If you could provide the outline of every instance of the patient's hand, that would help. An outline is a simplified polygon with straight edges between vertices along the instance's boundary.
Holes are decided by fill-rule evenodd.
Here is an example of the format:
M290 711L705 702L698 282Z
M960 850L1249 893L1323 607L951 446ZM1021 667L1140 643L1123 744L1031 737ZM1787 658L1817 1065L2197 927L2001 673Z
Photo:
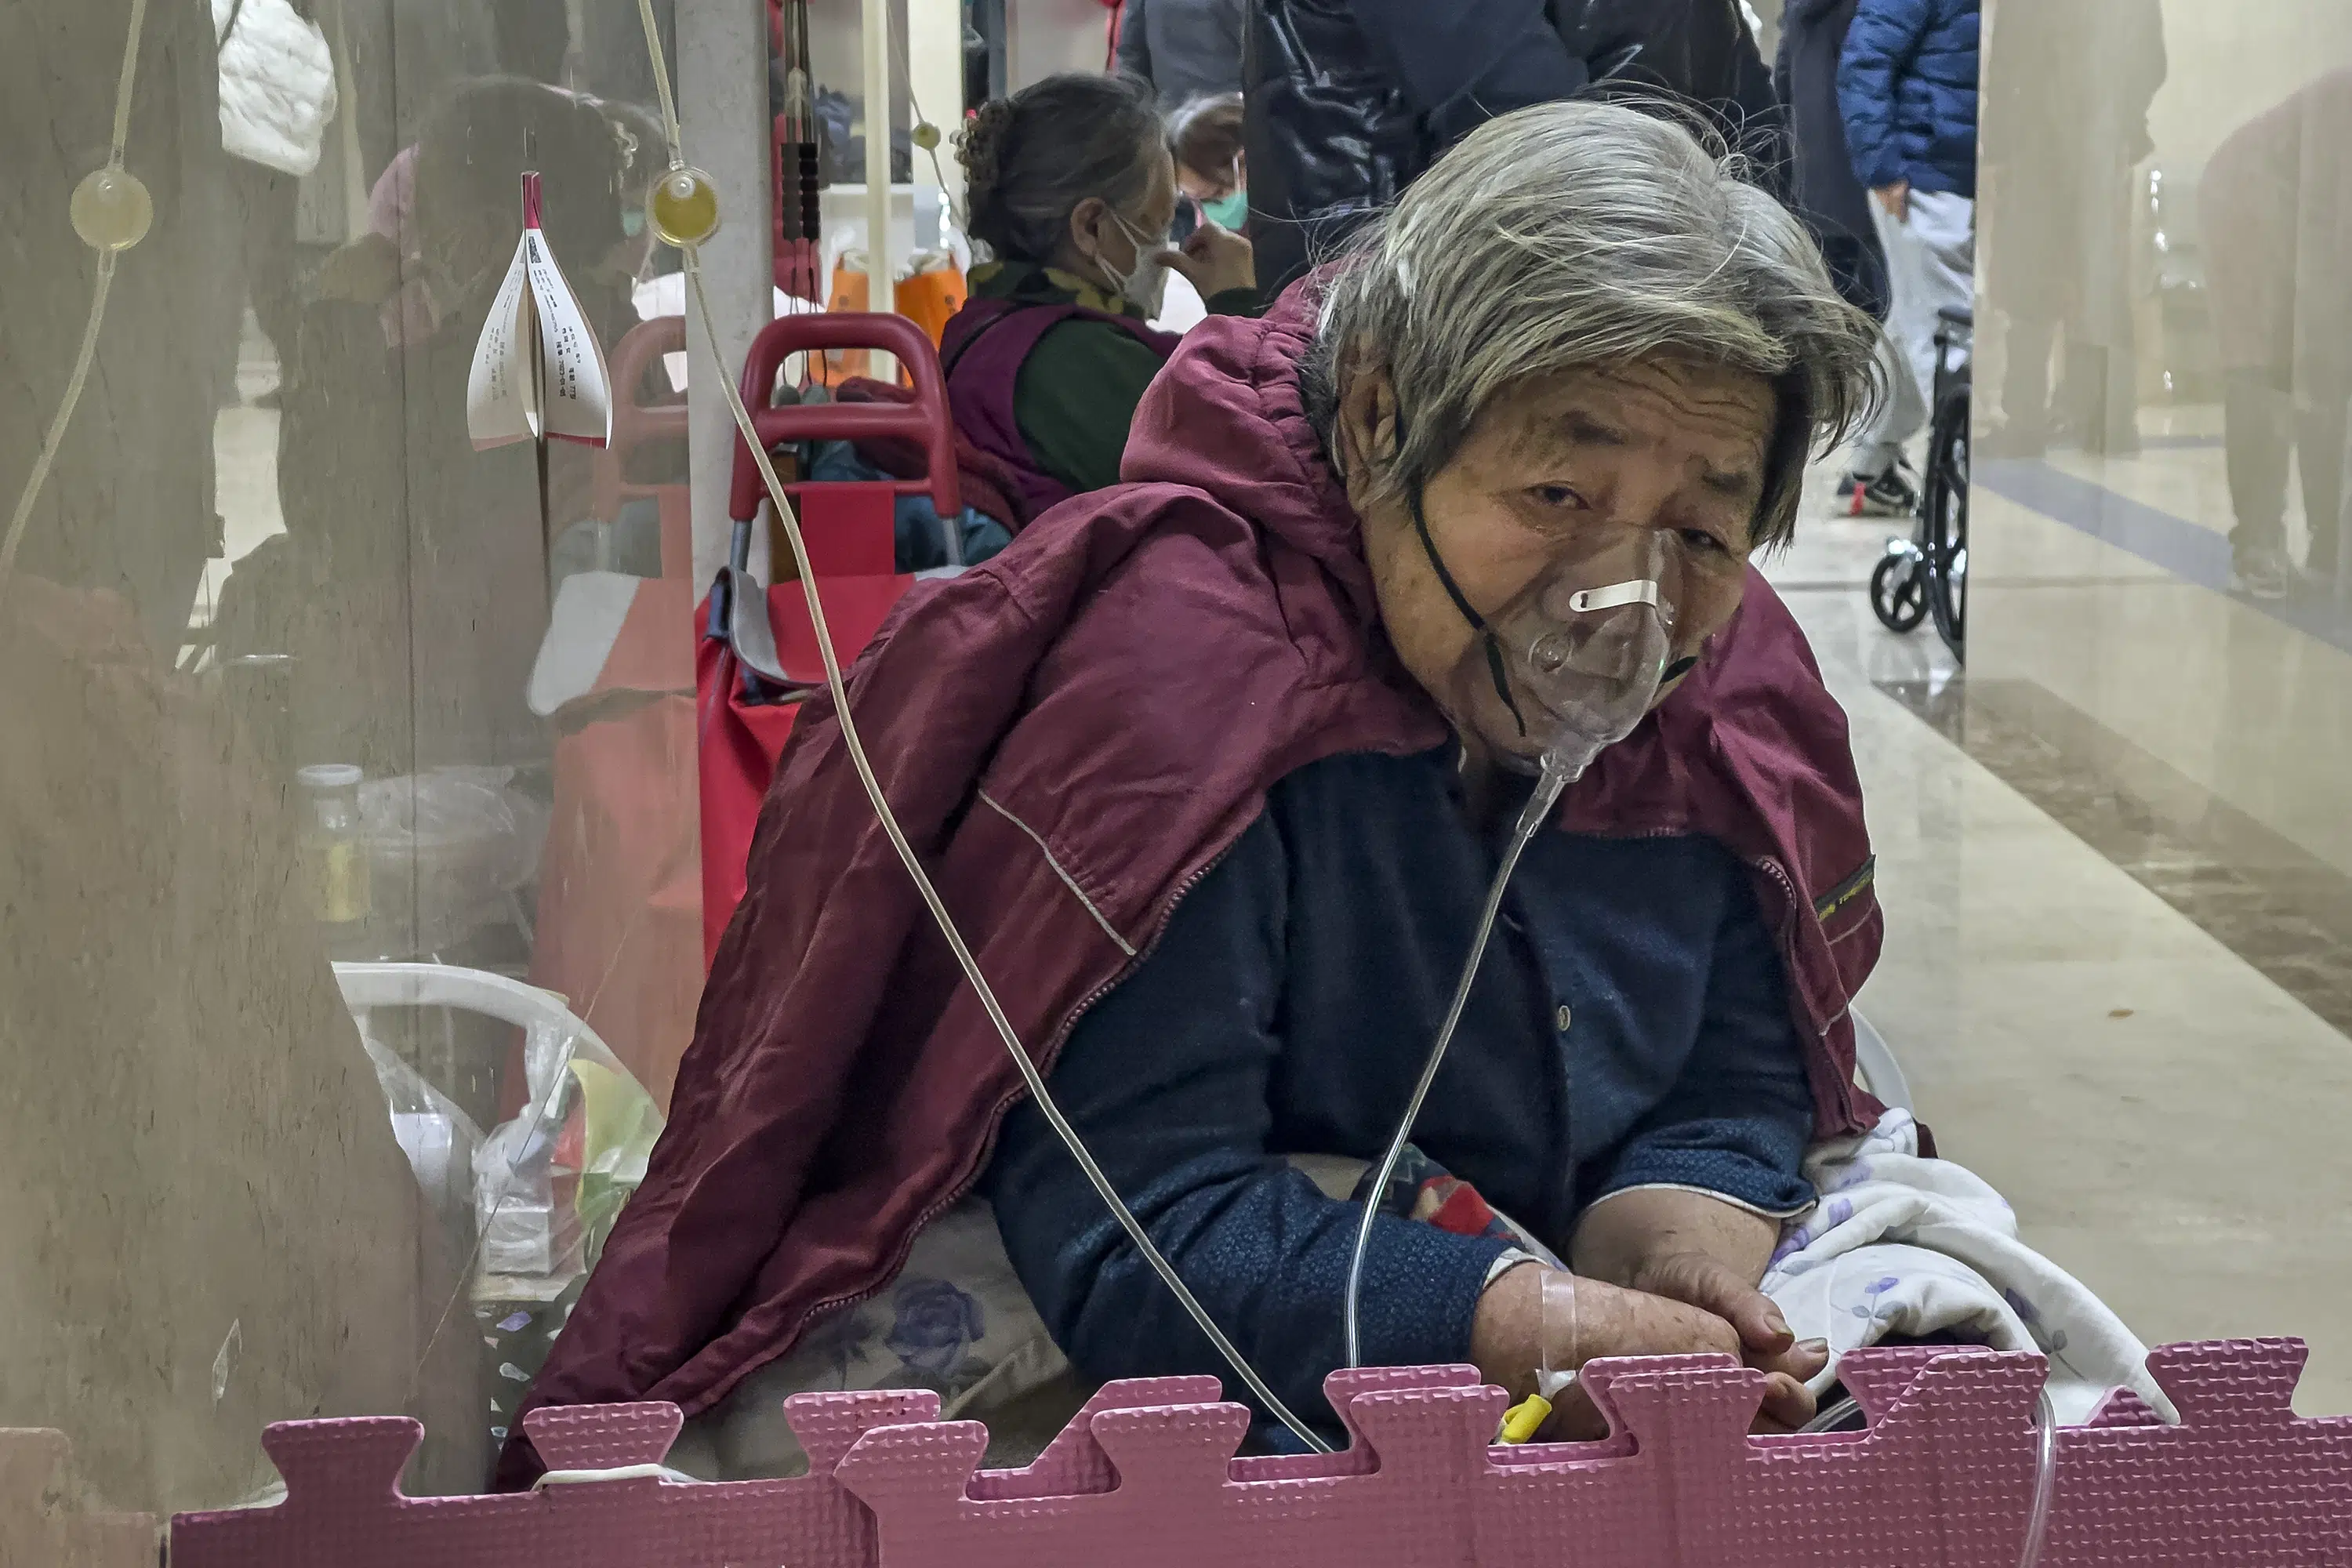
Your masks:
M1720 1312L1650 1290L1620 1286L1586 1276L1576 1279L1575 1324L1544 1323L1541 1301L1545 1268L1528 1264L1505 1273L1483 1295L1474 1326L1473 1354L1484 1375L1521 1397L1534 1390L1536 1366L1579 1367L1595 1358L1713 1352L1739 1357L1768 1373L1768 1384L1756 1429L1788 1431L1811 1418L1815 1402L1803 1384L1826 1361L1822 1347L1791 1344L1784 1323L1779 1325L1777 1346L1764 1350L1746 1344L1742 1331ZM1545 1434L1556 1440L1598 1437L1605 1433L1605 1425L1579 1385L1559 1400ZM1699 1284L1696 1274L1666 1280L1675 1285ZM1567 1342L1545 1344L1546 1332Z
M1729 1322L1738 1332L1743 1351L1750 1364L1810 1379L1825 1364L1827 1346L1798 1347L1778 1308L1758 1288L1780 1234L1779 1222L1703 1192L1675 1188L1643 1188L1620 1192L1591 1205L1573 1238L1573 1261L1578 1272L1697 1307Z

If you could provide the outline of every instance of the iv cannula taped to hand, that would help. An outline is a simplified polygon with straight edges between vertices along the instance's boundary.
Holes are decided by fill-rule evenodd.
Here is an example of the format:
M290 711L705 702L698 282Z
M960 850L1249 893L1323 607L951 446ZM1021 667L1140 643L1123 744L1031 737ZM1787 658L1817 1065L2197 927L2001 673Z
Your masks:
M1538 775L1490 884L1448 1009L1417 1083L1372 1177L1352 1249L1342 1300L1347 1364L1362 1365L1360 1311L1362 1272L1380 1204L1460 1021L1513 870L1529 841L1549 817L1560 795L1602 750L1631 733L1655 701L1675 655L1674 636L1694 568L1680 537L1662 529L1597 520L1499 610L1488 616L1472 605L1435 547L1420 494L1409 500L1415 531L1438 581L1475 634L1441 697L1462 731L1465 748L1476 746L1513 771Z
M1543 1269L1538 1300L1538 1353L1534 1393L1510 1408L1506 1416L1497 1440L1508 1446L1535 1441L1562 1398L1577 1380L1580 1350L1577 1278L1565 1270Z

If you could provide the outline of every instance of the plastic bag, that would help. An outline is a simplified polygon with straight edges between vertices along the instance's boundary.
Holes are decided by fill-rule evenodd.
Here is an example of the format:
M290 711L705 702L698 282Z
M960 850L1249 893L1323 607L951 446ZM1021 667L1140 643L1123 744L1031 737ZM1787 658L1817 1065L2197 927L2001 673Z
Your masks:
M483 926L513 914L512 894L535 877L549 816L544 805L511 787L511 768L448 766L416 774L366 780L359 788L362 834L370 853L373 885L380 889L414 887L415 951L431 952L452 945Z
M478 1159L485 1140L478 1126L465 1112L395 1054L362 1031L361 1039L384 1095L395 1138L433 1207L443 1212L463 1212L472 1201Z
M477 1217L481 1236L482 1268L486 1274L558 1279L585 1272L593 1264L621 1208L641 1183L663 1120L650 1095L593 1037L532 1029L526 1037L523 1055L531 1100L519 1114L495 1130L473 1155Z

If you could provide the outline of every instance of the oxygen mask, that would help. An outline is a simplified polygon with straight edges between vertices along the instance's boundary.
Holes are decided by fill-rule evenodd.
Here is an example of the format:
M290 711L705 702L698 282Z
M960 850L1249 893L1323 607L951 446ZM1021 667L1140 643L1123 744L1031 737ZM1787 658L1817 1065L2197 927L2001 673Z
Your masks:
M1443 694L1456 719L1510 768L1574 781L1604 748L1622 739L1639 723L1675 669L1675 633L1692 584L1686 548L1669 530L1628 525L1600 525L1550 563L1507 605L1488 615L1471 605L1439 557L1416 505L1413 514L1422 542L1444 588L1476 633Z

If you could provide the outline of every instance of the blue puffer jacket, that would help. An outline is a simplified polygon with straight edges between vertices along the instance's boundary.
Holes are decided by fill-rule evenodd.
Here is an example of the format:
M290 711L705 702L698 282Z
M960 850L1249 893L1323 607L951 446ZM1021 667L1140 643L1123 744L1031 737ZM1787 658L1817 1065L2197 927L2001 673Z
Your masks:
M1863 0L1846 37L1838 75L1838 95L1856 177L1874 191L1904 179L1915 189L1974 196L1977 153L1979 0Z

